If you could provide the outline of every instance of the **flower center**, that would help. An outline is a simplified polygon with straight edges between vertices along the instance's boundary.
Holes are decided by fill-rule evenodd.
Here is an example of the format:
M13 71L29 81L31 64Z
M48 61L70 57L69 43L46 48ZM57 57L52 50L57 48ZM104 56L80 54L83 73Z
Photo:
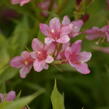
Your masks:
M58 31L53 30L55 29L51 29L50 33L51 37L55 40L59 39L60 35L60 32Z
M40 61L46 59L47 55L47 51L45 50L40 50L42 51L37 51L37 57Z
M32 64L33 60L31 57L29 58L24 59L23 63L25 63L23 64L27 66L31 64Z
M79 64L80 63L78 54L72 53L69 58L70 58L71 62L75 64Z

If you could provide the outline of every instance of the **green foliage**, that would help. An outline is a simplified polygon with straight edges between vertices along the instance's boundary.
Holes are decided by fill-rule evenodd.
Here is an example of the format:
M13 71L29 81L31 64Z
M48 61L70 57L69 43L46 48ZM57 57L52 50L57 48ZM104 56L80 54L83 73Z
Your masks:
M51 98L53 109L65 109L64 106L64 96L60 94L60 93L57 88L56 81L55 79L55 82L53 90L51 96Z

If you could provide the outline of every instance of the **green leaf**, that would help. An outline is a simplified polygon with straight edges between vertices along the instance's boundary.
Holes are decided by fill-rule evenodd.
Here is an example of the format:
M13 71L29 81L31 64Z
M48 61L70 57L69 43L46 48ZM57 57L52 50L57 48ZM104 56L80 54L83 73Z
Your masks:
M108 10L106 8L106 2L103 0L94 0L89 6L87 9L87 13L88 13L90 17L87 23L86 22L86 27L89 28L93 26L102 26L106 24L108 20Z
M9 67L7 67L1 72L0 73L0 84L5 82L10 79L11 79L18 73L17 70L12 68L8 66Z
M14 31L12 36L9 41L10 47L9 45L10 51L10 53L12 56L18 54L19 53L26 48L28 42L30 37L30 30L28 22L28 18L26 17L24 17L21 22L18 23L15 29L15 31Z
M52 105L53 109L65 109L64 104L64 96L60 94L60 93L57 88L56 81L55 79L55 81L54 88L52 92L51 97Z
M22 109L22 108L26 106L24 105L26 105L32 101L34 99L43 93L44 93L44 90L40 89L42 90L37 91L35 94L25 97L22 98L14 101L12 102L6 102L0 103L0 109Z
M5 37L4 35L0 34L0 71L1 69L2 68L7 64L9 60L9 56L7 52L7 42L8 42Z

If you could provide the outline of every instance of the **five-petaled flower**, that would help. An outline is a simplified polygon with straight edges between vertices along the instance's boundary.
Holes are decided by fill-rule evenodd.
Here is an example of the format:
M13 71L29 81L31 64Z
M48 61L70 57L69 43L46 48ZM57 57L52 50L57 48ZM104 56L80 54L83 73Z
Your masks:
M48 69L48 64L52 63L54 60L52 56L53 51L54 53L55 46L52 42L50 45L46 45L44 44L36 38L35 39L34 38L32 42L32 46L33 52L32 51L31 55L34 60L33 65L35 71L39 72L43 70L44 69Z
M20 76L21 78L25 78L30 71L32 67L33 61L33 60L29 52L25 51L21 53L21 56L17 56L12 59L10 63L12 67L14 67L20 69Z
M81 50L81 42L83 41L79 40L78 40L72 44L71 47L67 48L65 52L65 55L67 60L69 64L73 67L79 72L83 74L89 74L90 72L90 71L87 64L85 63L90 60L91 56L91 53L89 52L83 52L79 51Z
M46 36L45 41L45 43L49 44L53 42L62 43L63 44L69 42L70 39L69 35L71 31L72 27L72 24L66 25L67 26L62 26L62 24L61 24L59 19L55 17L56 18L51 19L50 24L49 22L49 26L46 24L40 24L40 29L42 33Z

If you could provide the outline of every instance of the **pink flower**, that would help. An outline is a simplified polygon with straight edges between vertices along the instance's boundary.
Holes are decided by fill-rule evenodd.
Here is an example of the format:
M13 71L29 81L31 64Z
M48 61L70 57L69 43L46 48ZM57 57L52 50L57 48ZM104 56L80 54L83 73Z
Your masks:
M10 64L12 65L10 66L20 69L20 76L21 78L25 78L30 71L32 67L33 61L33 60L29 52L25 51L23 52L22 52L21 56L17 56L11 60Z
M45 39L45 43L48 44L52 43L53 42L61 43L65 43L69 42L70 39L68 34L71 32L72 25L61 26L63 25L61 24L59 19L55 17L56 18L51 19L50 24L49 22L49 26L45 24L40 24L40 29L42 33L46 36L47 36Z
M14 4L20 4L20 6L22 6L30 2L32 0L11 0L11 3Z
M54 44L46 45L45 45L40 41L36 38L34 40L33 38L32 45L32 49L34 50L31 54L32 58L34 59L33 66L35 71L39 72L43 70L44 69L48 69L48 64L52 63L54 60L52 56L51 56L54 51L55 47Z
M63 44L61 49L58 54L57 59L58 60L63 60L61 61L66 62L65 52L66 50L70 45L70 43L65 43L67 44Z
M109 43L109 26L108 25L101 28L95 27L94 27L91 29L85 31L86 36L87 34L87 39L89 40L93 40L101 37L105 37Z
M83 25L83 21L82 20L78 20L71 22L68 16L64 16L62 23L63 26L70 25L72 25L71 31L69 35L71 37L75 37L80 34L80 30Z
M50 0L45 0L39 3L38 4L38 5L41 9L41 14L46 17L48 16L48 11L50 4Z
M16 98L16 92L14 91L10 91L6 94L4 94L0 93L0 103L3 102L7 101L8 102L14 101ZM26 107L21 108L24 109L28 109L28 107L24 106Z
M16 94L15 91L12 91L8 92L8 94L4 94L0 93L0 100L1 102L6 101L12 101L16 98Z
M87 74L91 72L90 71L87 64L85 63L90 60L91 56L91 53L89 52L80 52L81 48L81 42L83 41L79 40L77 41L73 44L72 45L72 46L66 49L65 54L67 60L69 64L79 72L83 74Z

